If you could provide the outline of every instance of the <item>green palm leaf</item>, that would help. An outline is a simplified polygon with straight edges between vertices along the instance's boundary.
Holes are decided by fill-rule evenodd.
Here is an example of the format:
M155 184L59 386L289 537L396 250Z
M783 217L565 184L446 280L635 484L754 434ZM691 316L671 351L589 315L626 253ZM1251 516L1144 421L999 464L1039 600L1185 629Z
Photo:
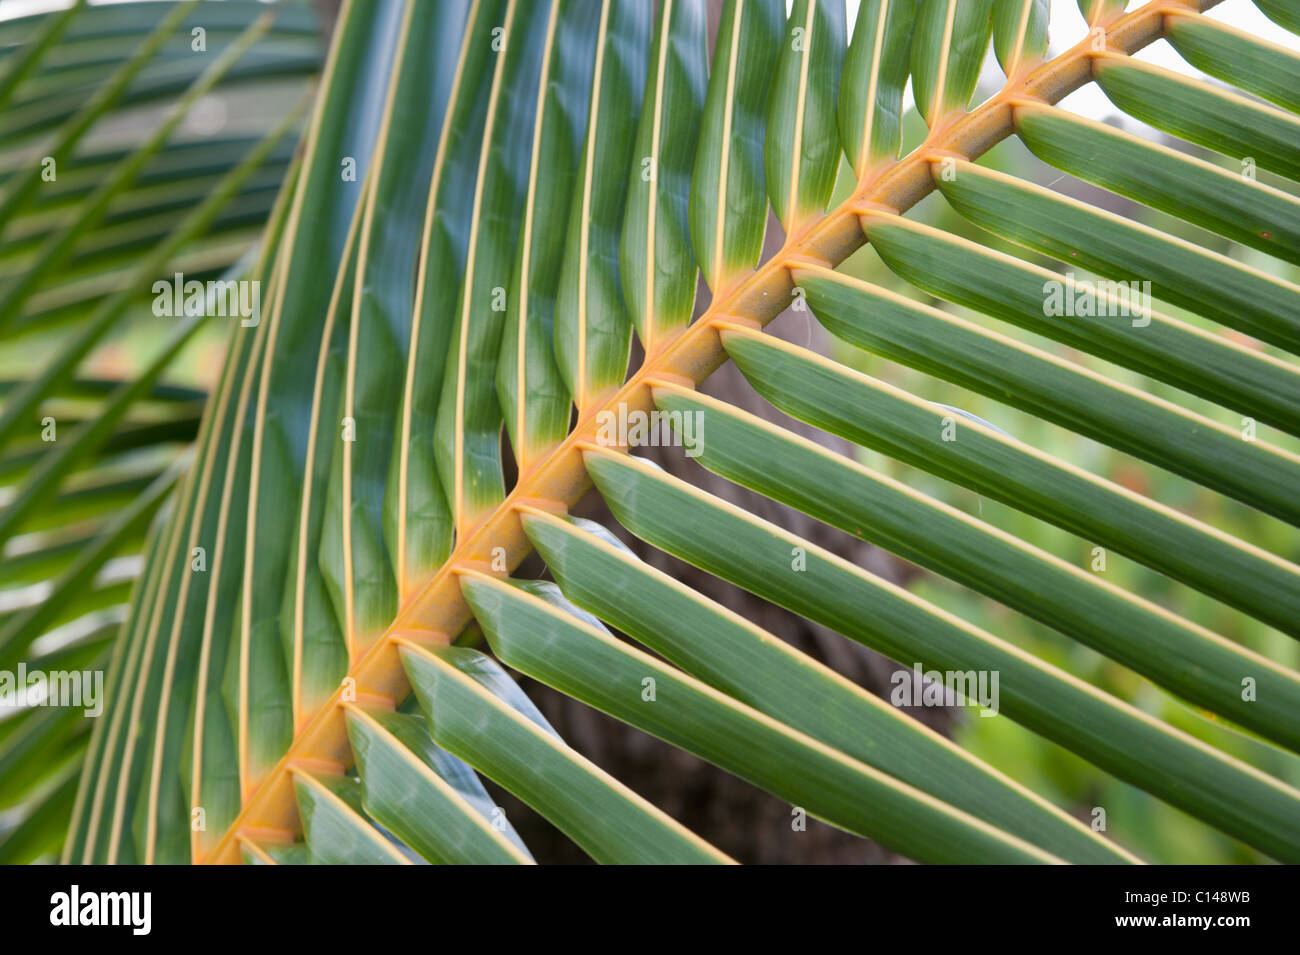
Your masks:
M195 406L204 392L160 383L182 356L213 336L198 317L180 317L152 336L159 344L122 380L92 379L79 369L119 341L124 325L134 326L155 280L180 270L232 282L247 274L250 248L288 169L288 137L302 117L302 108L253 120L240 135L218 134L208 143L186 128L198 107L231 95L251 78L271 83L300 99L301 82L317 65L311 13L236 3L210 17L192 3L90 7L77 3L66 11L0 22L0 62L5 63L4 180L0 195L7 258L0 284L0 311L13 352L28 354L26 378L6 389L0 416L7 506L4 519L6 596L20 595L19 586L44 591L37 602L10 601L2 635L4 666L109 668L108 686L120 686L124 657L101 639L143 600L141 582L131 585L150 521L158 517L192 456L183 447L201 435ZM52 814L72 797L78 809L88 805L86 779L64 769L104 741L109 726L50 721L39 711L17 711L12 756L35 742L60 755L46 772L15 775L4 803L19 820L8 861L23 861L63 840ZM113 124L136 130L134 142L104 133ZM192 26L212 31L198 44Z
M763 857L756 822L742 839L615 771L608 755L654 746L705 780L724 773L787 806L792 834L812 818L917 862L1300 861L1300 370L1295 55L1185 6L1079 0L1089 36L1065 36L1042 0L864 0L849 14L841 0L769 0L348 2L340 12L305 135L293 161L280 143L297 118L193 148L182 122L209 93L300 76L312 67L304 10L232 3L170 6L159 22L134 3L0 23L0 125L25 151L0 183L0 325L47 350L30 367L0 368L1 668L101 669L101 718L28 699L0 724L0 859L114 862L525 864L550 861L559 836L599 863L720 863ZM209 323L182 315L130 374L104 379L92 366L155 279L182 268L261 283L261 320L228 329L221 374L207 396L172 375ZM1061 100L1090 81L1150 133L1077 115ZM109 116L176 100L125 148L92 137ZM1160 36L1213 82L1133 57ZM207 15L214 56L189 57L185 32ZM1201 848L1172 856L1151 819ZM847 671L867 658L886 668L888 687ZM1286 5L1260 1L1264 13L1296 29ZM48 443L34 423L53 412L60 436ZM61 166L47 184L33 155ZM1028 151L990 150L1012 136Z

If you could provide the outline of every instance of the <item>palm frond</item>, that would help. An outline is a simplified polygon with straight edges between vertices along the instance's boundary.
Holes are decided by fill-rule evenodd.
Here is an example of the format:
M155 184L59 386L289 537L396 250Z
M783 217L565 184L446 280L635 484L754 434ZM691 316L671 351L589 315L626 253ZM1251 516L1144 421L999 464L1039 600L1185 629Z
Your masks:
M5 240L0 276L0 322L7 338L3 356L10 381L0 402L0 442L6 505L0 520L7 612L0 633L0 658L7 673L20 665L45 674L79 661L87 673L110 666L105 631L117 629L128 610L148 526L163 519L169 497L192 457L184 447L197 438L204 392L165 383L178 358L211 334L199 316L182 317L158 335L153 354L117 381L86 374L148 304L154 282L179 270L231 282L242 278L280 182L289 172L288 138L303 115L302 106L206 141L188 128L197 111L236 95L251 80L280 83L296 99L317 63L311 13L236 2L219 11L189 3L87 6L0 22L0 95L6 100L0 218ZM50 773L16 771L5 795L5 861L25 861L57 847L65 832L56 820L76 796L79 773L70 772L86 751L92 721L32 708L30 703L8 711L5 759L21 767L25 758L58 752Z
M13 573L76 593L129 541L146 552L107 671L106 710L92 732L63 710L23 712L0 736L0 776L40 776L2 853L25 857L58 841L58 818L72 810L62 858L81 862L431 863L548 861L526 838L535 813L598 862L728 862L746 854L705 827L696 832L600 766L549 700L601 713L742 779L802 813L921 862L1134 863L1160 853L1129 818L1110 831L1079 821L1089 808L1023 774L973 727L952 741L789 640L778 624L824 628L896 663L907 686L938 670L965 681L948 702L980 703L995 723L1145 807L1167 805L1239 858L1300 861L1300 548L1300 423L1296 56L1205 16L1213 4L1079 0L1088 35L1058 38L1041 0L863 0L851 33L842 0L727 0L711 13L704 0L472 0L443 4L347 3L339 20L304 145L250 272L266 290L263 322L232 329L223 374L198 426L185 404L153 432L126 413L160 390L168 354L113 391L66 445L0 465L12 478L0 538L12 537L42 507L90 508L99 528L74 550L30 545ZM95 177L49 203L78 203L80 218L30 222L11 288L36 287L130 195L126 220L143 231L176 193L134 193L160 157L196 192L202 166L159 133L124 158L95 156ZM4 393L0 439L16 437L43 401L78 388L77 370L142 284L206 229L252 173L242 160L99 307L49 367ZM193 458L71 500L64 479L104 450L194 434ZM0 663L33 652L60 614L29 607L2 623ZM1092 121L1056 104L1093 81L1119 110L1168 136ZM33 82L79 21L48 23L11 67ZM787 312L836 336L824 350L764 327ZM1171 71L1134 55L1162 36L1207 78ZM894 580L863 565L859 540L896 555ZM705 381L724 363L756 401ZM1010 136L1035 158L1004 162L995 147ZM32 753L56 746L68 757L41 774ZM741 602L717 600L692 574L714 578ZM1296 30L1285 5L1259 0L1264 13ZM214 73L190 74L182 111ZM103 630L86 630L84 646L109 654ZM28 199L0 193L0 218ZM76 142L78 113L55 135ZM526 808L506 820L504 793Z

